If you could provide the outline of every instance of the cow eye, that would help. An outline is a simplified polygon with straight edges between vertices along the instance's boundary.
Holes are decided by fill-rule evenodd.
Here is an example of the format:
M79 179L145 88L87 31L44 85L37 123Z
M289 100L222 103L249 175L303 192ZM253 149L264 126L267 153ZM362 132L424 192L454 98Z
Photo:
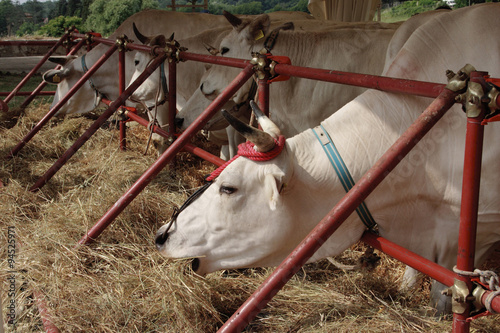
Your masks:
M229 52L229 48L225 47L222 47L221 51L221 55L225 54L225 53Z
M222 194L227 194L229 195L237 191L237 189L233 187L227 186L221 186L219 191L221 195Z
M139 63L139 60L135 60L134 62L136 67Z

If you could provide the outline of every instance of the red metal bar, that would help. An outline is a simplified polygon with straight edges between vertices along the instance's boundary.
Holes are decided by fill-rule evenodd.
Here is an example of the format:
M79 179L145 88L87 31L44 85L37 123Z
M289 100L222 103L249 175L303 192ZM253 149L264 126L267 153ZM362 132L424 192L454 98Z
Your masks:
M451 271L400 246L390 241L371 232L365 232L362 237L361 240L369 245L412 267L440 282L447 286L452 286L456 275L453 271Z
M52 320L49 315L47 309L47 305L44 299L44 297L40 291L35 289L34 294L37 305L38 310L44 327L46 333L58 333L60 332L58 328L53 324Z
M411 80L397 79L381 76L344 72L331 70L302 67L284 64L277 64L274 71L279 74L329 82L351 85L397 93L404 93L427 97L436 98L446 85L427 82Z
M26 108L36 96L41 95L43 95L42 89L47 85L47 82L43 81L39 84L39 85L26 99L22 104L20 107L22 109ZM80 40L72 49L68 54L69 55L73 55L85 44L85 40ZM55 68L59 68L59 64L58 66ZM55 94L55 92L52 93ZM19 92L18 95L20 94Z
M491 307L492 309L497 315L500 314L500 295L498 295L494 297L491 302ZM491 291L487 291L482 295L481 300L482 304L485 304L486 302L487 297L493 292Z
M182 148L186 151L196 155L213 164L217 166L222 165L227 162L214 155L207 152L202 149L195 146L189 143L188 143ZM131 120L135 121L141 125L147 127L149 126L149 122L145 119L133 112L126 112L126 114ZM170 134L159 127L155 125L153 127L153 131L158 134L165 138L170 138L171 136Z
M311 232L254 293L232 316L221 328L218 332L234 332L241 331L262 309L286 283L308 260L343 222L348 217L399 162L420 140L445 113L455 102L455 98L457 94L445 88L438 97L416 120L375 164Z
M129 86L87 130L54 164L30 189L30 191L36 191L40 189L70 158L101 126L130 96L135 91L156 69L165 60L166 54L156 57L139 77Z
M234 58L208 55L204 55L187 52L184 51L179 53L179 58L182 60L189 60L220 65L227 66L231 67L244 68L250 64L250 60L246 60Z
M16 155L33 137L57 112L73 95L88 79L92 75L93 75L104 62L117 50L118 46L114 43L105 53L82 77L68 92L65 96L61 98L57 104L48 112L18 144L13 149L10 153L8 157L12 157Z
M264 78L258 80L258 104L262 111L268 116L269 116L269 107L270 103L269 98L270 83L268 81L270 76L266 74Z
M209 106L178 138L158 159L132 186L113 206L87 233L77 244L88 244L94 241L104 230L125 208L149 183L172 159L204 125L209 118L215 114L253 74L252 66L248 65L232 82Z
M55 94L55 91L41 91L36 94L38 95L47 96L51 96ZM35 92L32 92L26 91L16 92L16 96L29 96ZM9 92L0 92L0 96L7 96L11 93Z
M176 105L176 83L177 69L177 65L176 61L169 60L168 66L169 70L168 79L168 88L169 94L168 98L169 106L169 123L168 130L170 138L168 139L173 139L173 135L177 132L175 118L177 112Z
M125 88L125 54L126 50L122 49L119 53L119 91L120 95L124 92ZM120 121L119 123L120 141L120 149L122 150L126 150L126 122L124 121Z
M470 272L474 272L474 261L476 242L477 216L478 212L482 154L484 131L484 127L481 123L485 115L484 108L477 117L467 117L467 121L463 177L460 220L457 260L457 269ZM470 302L463 303L467 309L462 313L453 313L453 332L458 333L469 332L470 327L470 323L467 319L470 313ZM470 82L483 83L483 87L485 86L483 76L487 74L483 72L472 72ZM470 276L457 275L457 280L465 282L469 291L472 291L472 284Z
M59 40L48 52L40 61L23 79L11 92L5 99L4 102L7 103L11 100L24 85L39 69L46 61L67 38L70 34L72 32L68 31Z

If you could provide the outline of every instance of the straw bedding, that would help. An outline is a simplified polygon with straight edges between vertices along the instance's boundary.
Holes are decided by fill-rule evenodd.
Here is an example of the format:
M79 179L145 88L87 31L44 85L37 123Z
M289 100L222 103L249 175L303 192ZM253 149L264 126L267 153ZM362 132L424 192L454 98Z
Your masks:
M84 117L68 117L63 120L52 120L13 160L4 159L8 152L49 109L48 103L29 108L15 123L2 122L0 130L0 178L5 186L0 189L0 243L7 244L11 232L15 241L15 265L10 268L6 247L2 245L0 256L0 272L4 319L9 302L15 298L18 332L39 332L44 330L33 292L39 291L46 303L51 320L63 332L215 332L272 272L272 268L263 268L216 272L202 278L191 272L186 261L165 259L158 254L154 245L155 232L171 214L175 206L180 205L214 167L186 153L180 154L176 163L163 170L104 232L93 245L74 248L78 241L155 160L156 152L152 148L143 156L148 134L142 127L131 127L128 132L128 151L118 150L118 134L116 130L99 130L38 193L27 191L37 180L92 122ZM424 278L417 289L409 292L398 292L398 284L405 266L382 254L380 264L372 270L343 271L336 268L326 260L305 266L269 304L247 328L247 332L451 332L451 321L425 316L430 279ZM473 332L500 332L500 324L491 316L472 323ZM335 259L346 264L354 264L364 251L364 246L358 244ZM9 278L13 273L15 278L15 297L8 296ZM214 151L202 138L196 138L198 143ZM490 267L498 269L500 264L494 261ZM12 325L5 325L8 332L13 330Z

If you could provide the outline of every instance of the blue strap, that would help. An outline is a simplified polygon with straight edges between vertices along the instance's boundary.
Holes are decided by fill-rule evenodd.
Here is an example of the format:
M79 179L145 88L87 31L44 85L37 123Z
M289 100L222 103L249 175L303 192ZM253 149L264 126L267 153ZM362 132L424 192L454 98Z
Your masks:
M86 54L83 54L81 58L81 64L83 71L84 75L88 70L88 68L86 64L85 59ZM89 77L88 81L91 88L97 92L99 92L98 91L93 82L91 77Z
M347 192L353 187L355 183L350 173L345 164L332 140L322 125L321 125L311 130L320 142L344 188L345 191ZM376 225L376 223L364 202L357 207L356 211L358 215L367 228L371 231Z

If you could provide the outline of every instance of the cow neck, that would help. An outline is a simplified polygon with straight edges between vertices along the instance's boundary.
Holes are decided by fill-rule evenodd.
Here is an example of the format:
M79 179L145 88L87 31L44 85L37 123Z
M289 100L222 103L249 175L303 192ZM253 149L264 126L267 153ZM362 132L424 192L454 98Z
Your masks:
M92 79L92 75L88 78L88 82L91 88L94 90L96 97L95 101L99 101L99 97L105 98L107 99L106 95L99 91L95 85ZM81 58L81 65L83 72L83 74L86 74L88 71L88 67L87 67L85 59L86 59L86 54L83 54ZM94 105L95 108L98 105Z
M329 134L322 125L320 125L312 129L312 130L322 147L334 169L346 193L355 185L354 181L349 171L335 145ZM364 202L363 202L355 209L359 217L368 230L373 231L377 225L369 210Z

